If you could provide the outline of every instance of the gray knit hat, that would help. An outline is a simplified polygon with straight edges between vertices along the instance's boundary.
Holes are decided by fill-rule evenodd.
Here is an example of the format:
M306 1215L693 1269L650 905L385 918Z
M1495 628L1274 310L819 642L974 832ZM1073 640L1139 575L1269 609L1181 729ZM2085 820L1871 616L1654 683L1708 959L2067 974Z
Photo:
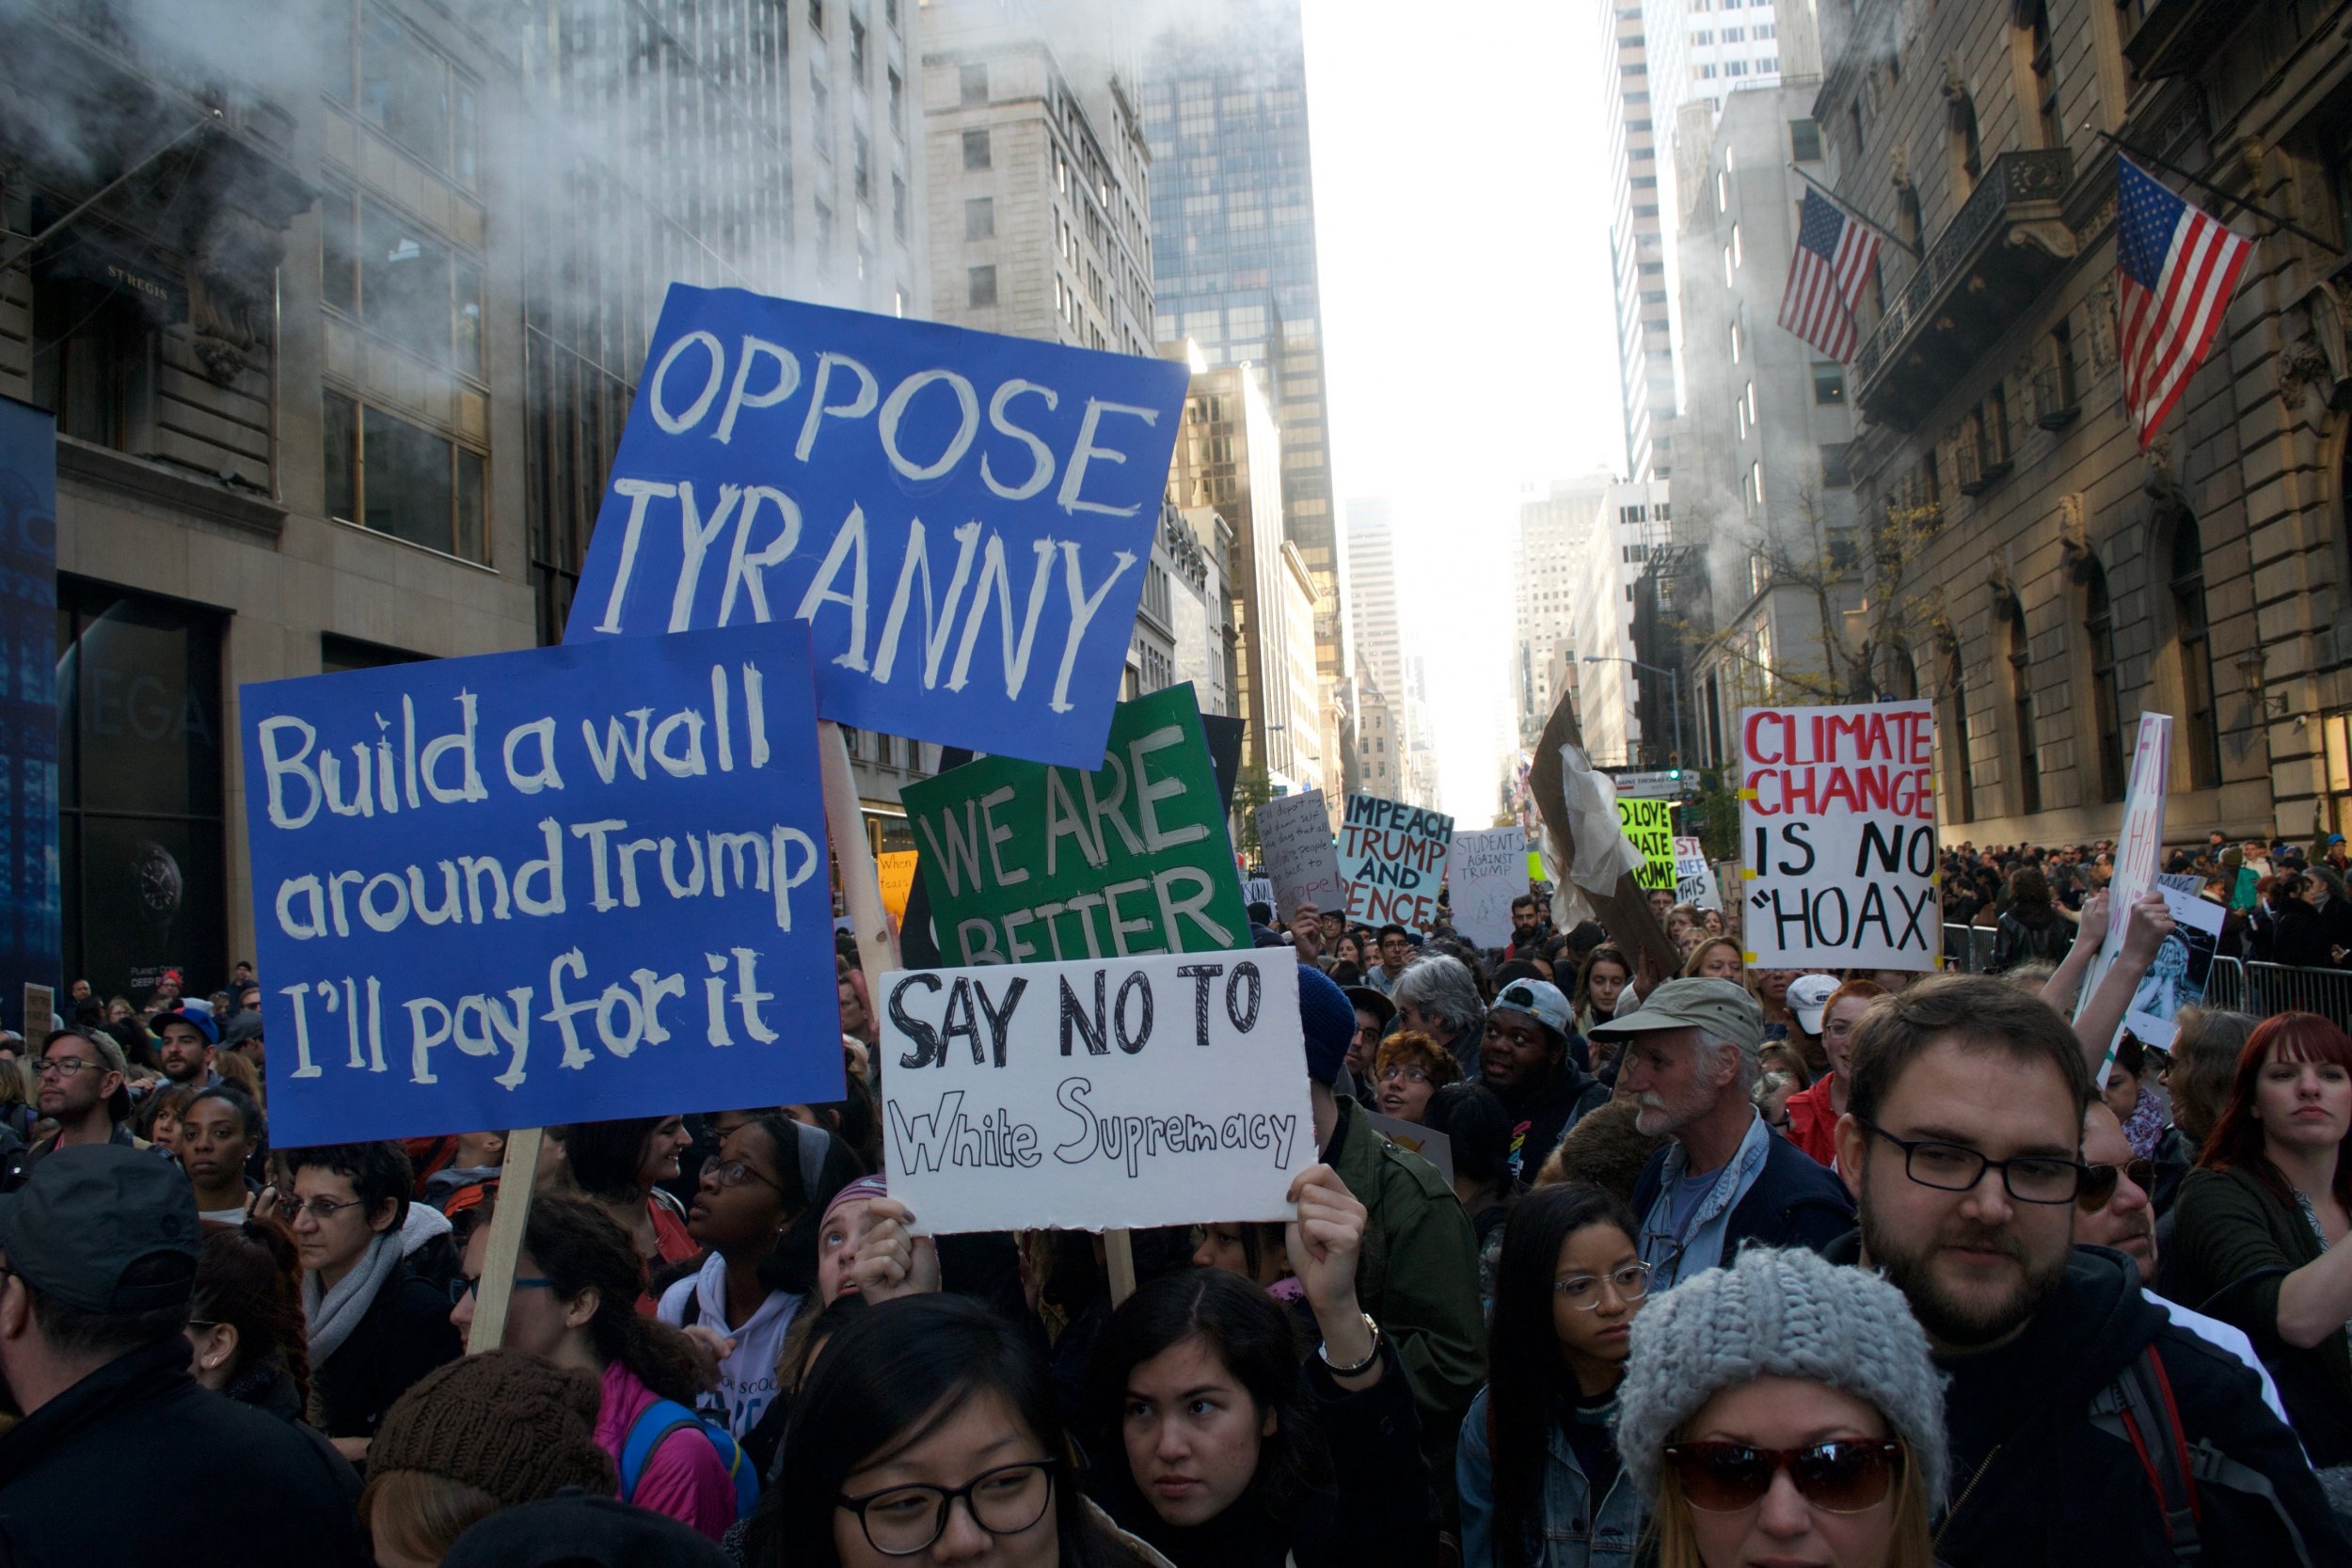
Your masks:
M1714 1268L1652 1298L1633 1319L1629 1370L1618 1391L1617 1445L1623 1465L1651 1504L1658 1498L1664 1446L1716 1393L1769 1375L1820 1382L1879 1409L1917 1466L1931 1514L1944 1497L1948 1463L1944 1417L1943 1378L1931 1360L1929 1344L1901 1293L1872 1272L1832 1263L1806 1250L1749 1248L1728 1268Z

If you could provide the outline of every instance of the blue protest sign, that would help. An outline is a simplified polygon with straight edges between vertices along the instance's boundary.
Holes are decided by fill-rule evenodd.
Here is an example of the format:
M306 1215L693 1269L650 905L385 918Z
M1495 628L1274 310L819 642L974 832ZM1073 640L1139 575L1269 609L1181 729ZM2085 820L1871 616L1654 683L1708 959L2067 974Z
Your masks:
M787 624L443 660L242 687L242 725L274 1142L285 1146L562 1123L670 1111L836 1100L843 1091L825 829L818 780L810 654L804 628Z
M815 650L818 713L841 723L1089 771L1100 767L1187 385L1186 367L723 290L672 286L654 335L565 631L567 641L790 619L807 623Z

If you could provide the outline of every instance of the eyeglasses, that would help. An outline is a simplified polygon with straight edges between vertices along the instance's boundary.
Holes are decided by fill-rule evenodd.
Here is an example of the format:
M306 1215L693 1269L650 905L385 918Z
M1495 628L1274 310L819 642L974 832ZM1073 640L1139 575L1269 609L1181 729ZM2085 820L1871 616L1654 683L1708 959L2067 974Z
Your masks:
M2075 1161L2046 1155L2014 1157L2008 1160L1992 1160L1974 1148L1932 1140L1911 1140L1896 1136L1866 1118L1855 1118L1867 1132L1884 1139L1905 1152L1907 1177L1915 1183L1941 1191L1970 1192L1981 1181L1988 1168L2000 1170L2007 1195L2020 1201L2042 1204L2062 1204L2077 1199L2090 1169Z
M1758 1449L1732 1442L1702 1442L1668 1445L1662 1451L1689 1504L1698 1511L1722 1513L1739 1513L1756 1506L1770 1491L1775 1476L1785 1469L1801 1497L1812 1506L1836 1514L1862 1513L1885 1500L1907 1458L1900 1442L1839 1440L1791 1449Z
M757 1180L782 1194L786 1191L779 1183L739 1161L724 1161L714 1155L703 1163L698 1173L699 1179L712 1180L722 1188L738 1188L747 1180Z
M918 1484L895 1487L859 1497L838 1496L835 1506L856 1513L870 1546L884 1557L911 1557L928 1550L944 1534L953 1503L962 1498L976 1524L992 1535L1014 1535L1036 1525L1051 1501L1054 1458L994 1466L955 1489Z
M1553 1291L1573 1308L1585 1311L1597 1310L1601 1301L1601 1287L1605 1279L1622 1300L1630 1302L1642 1299L1647 1292L1650 1270L1646 1263L1637 1261L1627 1265L1604 1276L1585 1275L1565 1276L1555 1281Z
M306 1201L292 1196L278 1200L277 1212L279 1218L289 1225L294 1224L306 1211L313 1220L322 1225L328 1224L340 1211L364 1205L365 1200L359 1198L339 1203L319 1196Z
M460 1275L450 1280L449 1291L453 1304L462 1304L476 1293L481 1283L478 1278ZM517 1291L532 1289L556 1290L556 1283L550 1278L517 1276L512 1281L512 1289Z
M2122 1164L2090 1164L2086 1166L2076 1203L2082 1212L2094 1213L2105 1208L2116 1193L2122 1179L2127 1178L2144 1193L2153 1195L2156 1172L2152 1161L2136 1158Z
M1400 1081L1425 1085L1430 1081L1427 1069L1417 1066L1392 1065L1380 1073L1380 1082L1387 1083Z
M103 1064L71 1056L59 1058L44 1058L39 1062L37 1069L39 1075L43 1077L71 1074L83 1069L102 1069Z

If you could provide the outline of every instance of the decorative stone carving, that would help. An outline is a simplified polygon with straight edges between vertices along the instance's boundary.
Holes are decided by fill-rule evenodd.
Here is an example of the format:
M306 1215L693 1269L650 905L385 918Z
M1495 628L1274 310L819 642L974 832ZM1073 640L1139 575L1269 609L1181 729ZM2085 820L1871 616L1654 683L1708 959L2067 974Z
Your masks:
M2282 345L2274 362L2280 400L2291 412L2300 407L2308 394L2317 390L2324 404L2340 405L2352 375L2352 343L2347 342L2345 309L2332 285L2323 279L2281 313Z
M253 362L253 351L268 340L270 281L283 255L283 232L236 207L222 207L199 237L194 254L190 293L190 318L194 350L209 379L227 387Z

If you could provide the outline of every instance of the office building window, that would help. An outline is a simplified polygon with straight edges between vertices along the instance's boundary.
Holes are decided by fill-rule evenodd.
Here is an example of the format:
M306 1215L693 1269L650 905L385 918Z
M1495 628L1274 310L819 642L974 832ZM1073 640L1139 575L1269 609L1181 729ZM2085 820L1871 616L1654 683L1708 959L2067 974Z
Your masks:
M990 132L985 129L965 131L961 135L962 166L967 171L987 169L993 166Z
M2013 725L2017 748L2017 806L2021 815L2038 814L2042 809L2040 762L2031 684L2029 643L2021 605L2012 594L2006 606L2009 627L2008 661L2010 673Z
M959 103L967 106L988 103L990 97L988 71L986 64L965 64L959 68Z
M466 560L486 563L485 456L437 432L342 393L329 390L323 401L326 510L331 517Z
M361 119L431 167L471 188L479 177L479 108L476 87L393 15L371 3L352 22L353 0L332 0L326 87L333 97L350 106Z
M322 203L322 293L326 304L354 316L389 340L474 378L483 375L482 341L483 283L480 266L422 226L371 198L329 186Z
M902 136L904 133L904 87L902 79L898 71L894 69L887 71L887 116L893 131Z
M867 31L865 24L852 15L850 22L850 66L856 85L863 87L866 79L867 49Z
M993 238L995 233L993 204L993 198L966 198L964 205L965 213L964 238L968 241L980 241Z
M1811 365L1815 404L1821 405L1838 405L1846 403L1846 390L1842 366L1834 361L1816 361Z
M117 450L130 450L151 419L155 329L140 299L63 269L36 262L33 279L31 401L55 414L59 434Z
M1823 488L1840 489L1851 487L1850 443L1828 443L1820 448L1820 469Z
M2099 800L2110 802L2122 800L2125 789L2112 604L2104 569L2094 556L2085 556L2076 570L2083 586L2083 624L2091 688L2093 732L2097 758Z
M2192 787L2210 788L2220 784L2220 758L2199 523L2195 515L2183 512L2175 520L2170 561L2170 583L2185 736Z
M892 198L892 224L894 235L901 244L908 240L908 192L905 180L895 173L891 178Z
M985 264L967 268L967 303L972 308L993 307L997 302L997 273L994 264Z
M1822 161L1821 139L1817 122L1810 119L1798 119L1788 121L1791 154L1793 161L1803 163Z

